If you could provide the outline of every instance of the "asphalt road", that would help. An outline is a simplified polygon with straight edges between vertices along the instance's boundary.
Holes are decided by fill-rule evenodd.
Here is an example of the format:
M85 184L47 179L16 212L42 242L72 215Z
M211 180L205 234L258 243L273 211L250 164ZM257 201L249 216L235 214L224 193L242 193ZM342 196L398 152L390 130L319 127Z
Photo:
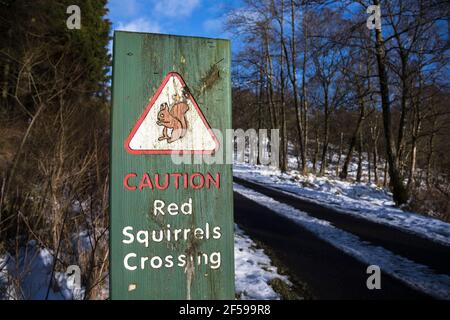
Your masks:
M409 299L428 298L425 294L414 290L402 282L382 272L382 290L368 290L366 286L367 275L366 270L367 266L319 238L301 226L263 206L236 193L234 197L235 215L235 221L253 238L260 241L266 246L270 248L289 270L293 274L298 278L307 283L315 297L321 299ZM235 177L234 181L286 204L306 212L312 216L328 221L338 228L349 232L370 243L381 246L395 253L430 267L438 273L449 274L450 270L450 248L433 242L424 238L390 227L343 214L311 202L301 200L293 196L252 183Z

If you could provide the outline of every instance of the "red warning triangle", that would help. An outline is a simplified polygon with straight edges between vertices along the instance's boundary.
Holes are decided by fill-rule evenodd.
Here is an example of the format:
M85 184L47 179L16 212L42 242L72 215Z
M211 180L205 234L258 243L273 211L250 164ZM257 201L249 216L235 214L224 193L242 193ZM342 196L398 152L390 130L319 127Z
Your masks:
M211 154L219 148L219 143L215 135L185 83L180 74L171 71L164 79L130 133L125 142L125 149L132 154Z

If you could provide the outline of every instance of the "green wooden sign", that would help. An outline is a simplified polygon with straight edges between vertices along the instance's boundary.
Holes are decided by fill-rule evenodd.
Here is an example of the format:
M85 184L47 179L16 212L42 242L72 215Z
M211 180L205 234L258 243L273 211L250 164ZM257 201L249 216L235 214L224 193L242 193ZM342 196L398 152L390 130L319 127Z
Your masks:
M112 299L234 299L234 256L232 182L231 165L211 160L221 152L226 144L220 133L231 128L230 48L228 40L123 32L114 32L113 93L110 199L110 293Z

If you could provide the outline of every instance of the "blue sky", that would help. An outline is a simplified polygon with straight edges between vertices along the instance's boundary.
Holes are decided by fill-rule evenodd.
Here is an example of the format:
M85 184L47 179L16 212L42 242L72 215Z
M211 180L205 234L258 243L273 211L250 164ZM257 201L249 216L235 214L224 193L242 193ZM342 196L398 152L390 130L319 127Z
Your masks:
M110 0L108 6L110 11L108 16L113 24L113 29L118 30L172 34L180 35L199 36L215 38L229 38L229 34L224 31L224 23L227 13L240 5L240 0L219 1L213 0Z

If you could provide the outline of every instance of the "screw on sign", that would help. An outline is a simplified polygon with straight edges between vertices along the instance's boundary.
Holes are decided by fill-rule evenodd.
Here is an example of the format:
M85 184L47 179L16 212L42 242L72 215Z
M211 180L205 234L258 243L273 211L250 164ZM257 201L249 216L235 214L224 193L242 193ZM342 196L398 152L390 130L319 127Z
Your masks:
M233 213L231 164L216 164L206 161L197 161L181 164L173 160L173 156L211 157L227 143L213 132L224 132L231 127L230 42L226 40L126 32L115 32L114 39L112 132L111 151L110 208L110 286L111 299L234 299Z

